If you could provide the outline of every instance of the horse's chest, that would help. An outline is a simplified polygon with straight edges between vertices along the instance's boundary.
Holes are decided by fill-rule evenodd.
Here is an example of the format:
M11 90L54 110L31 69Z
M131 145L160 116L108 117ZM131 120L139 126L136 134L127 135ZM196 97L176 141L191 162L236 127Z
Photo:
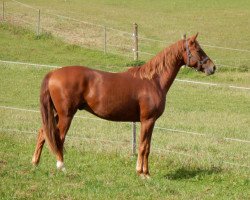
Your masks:
M158 100L154 103L154 105L152 111L155 112L155 113L157 117L157 118L162 115L163 111L164 113L165 105L165 99L160 99Z
M164 113L165 105L165 97L156 93L152 93L149 95L145 95L145 96L141 98L140 103L141 117L149 118L154 117L152 118L157 118L162 115L163 111Z

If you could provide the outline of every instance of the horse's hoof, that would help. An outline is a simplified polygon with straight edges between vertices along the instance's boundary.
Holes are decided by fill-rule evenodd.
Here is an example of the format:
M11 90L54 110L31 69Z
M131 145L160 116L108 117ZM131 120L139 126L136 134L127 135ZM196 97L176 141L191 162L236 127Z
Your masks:
M148 174L144 175L147 180L148 178L148 180L152 178L149 176L151 175Z
M57 170L66 174L66 168L64 167L60 168L57 168Z
M32 163L34 162L31 163L33 168L37 168L38 166L38 164L36 163Z
M146 178L144 174L143 173L139 175L142 180L145 180Z
M63 172L66 173L66 169L63 162L59 161L57 161L56 165L58 170Z
M34 158L32 158L31 164L36 167L36 165L37 167L39 162Z
M64 167L58 170L63 171L61 172L66 173L66 168Z
M147 179L148 180L152 179L151 178L149 174L139 173L138 172L138 176L143 180Z

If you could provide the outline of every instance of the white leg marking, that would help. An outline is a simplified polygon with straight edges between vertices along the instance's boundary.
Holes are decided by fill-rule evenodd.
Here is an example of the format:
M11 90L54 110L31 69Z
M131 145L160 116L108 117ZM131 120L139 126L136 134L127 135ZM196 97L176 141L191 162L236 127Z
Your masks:
M64 163L60 161L57 161L56 165L58 170L65 171L66 171L65 166L64 168Z
M35 165L35 164L36 159L34 155L32 159L32 164Z
M136 171L140 171L141 169L139 166L139 160L138 162L139 156L138 157L136 167Z

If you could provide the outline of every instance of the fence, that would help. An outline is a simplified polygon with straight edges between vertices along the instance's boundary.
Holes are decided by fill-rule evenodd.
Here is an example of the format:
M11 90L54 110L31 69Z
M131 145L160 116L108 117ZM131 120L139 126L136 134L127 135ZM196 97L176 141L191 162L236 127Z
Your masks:
M219 83L208 82L198 81L190 80L180 79L176 78L175 80L176 82L192 84L204 85L216 87L228 88L238 90L246 90L246 91L250 90L250 87L239 86L235 85ZM0 63L11 64L17 65L21 65L35 67L40 67L57 68L58 66L59 65L54 65L38 64L34 63L20 62L14 61L0 60Z
M30 28L36 31L37 35L39 35L45 31L56 35L73 44L79 44L86 47L102 50L106 53L112 53L130 57L136 60L140 54L142 59L155 55L152 51L157 51L165 46L166 41L156 40L138 36L137 27L135 23L133 34L123 31L79 20L34 8L28 5L13 0L7 3L3 1L2 12L2 19ZM80 138L88 141L90 140L99 142L119 144L121 143L129 145L129 139L119 140L122 138L104 139L100 137L94 138L90 138L90 136L80 137ZM204 84L212 86L227 87L232 89L249 90L250 88L238 86L213 83L208 83L196 81L184 80L177 79L177 81L194 84ZM175 151L170 149L165 149L162 147L155 147L154 150L161 153L166 152L184 156L188 156L194 158L201 158L201 155ZM171 129L164 127L155 127L156 130L164 130L173 133L183 133L191 135L207 136L206 134L180 130ZM6 128L2 128L3 131L14 132L34 133L34 130L23 129L23 126L17 125L14 129L7 124ZM249 53L249 50L229 48L207 45L203 45L204 47L243 53ZM216 138L220 140L231 141L248 144L250 141L237 138ZM115 131L125 130L125 132L131 132L131 127L127 124L123 124L122 127L115 128ZM133 123L132 130L133 137L132 150L135 154L135 133L136 127ZM10 110L15 110L23 112L35 112L31 110L7 108L7 107L0 106L1 109ZM225 161L223 162L233 166L249 167L248 165ZM39 66L54 67L48 65L30 64ZM240 58L240 65L245 65L243 62L244 60ZM89 120L97 120L92 118L85 118ZM78 115L77 119L81 119L82 117ZM77 134L72 137L78 138ZM71 33L73 29L75 33ZM154 50L151 46L155 46ZM220 64L220 66L224 66L224 64ZM98 136L97 131L95 135ZM151 45L153 44L159 44L157 45ZM78 131L72 131L73 133ZM127 145L126 148L130 148ZM209 158L210 161L213 158ZM138 40L139 42L139 48L138 45ZM5 61L0 61L1 62L7 62Z
M136 53L140 58L142 60L146 60L153 56L167 45L173 42L171 41L166 41L148 38L142 36L134 33L133 31L129 32L116 29L97 24L76 19L67 16L61 15L49 10L41 10L26 4L24 4L15 0L2 3L2 19L12 23L27 27L27 28L32 29L39 35L45 32L55 35L70 43L93 49L101 50L105 53L110 53L133 58ZM219 67L238 67L249 68L248 61L249 63L249 56L250 50L238 48L224 47L213 45L209 45L203 44L203 46ZM139 44L136 48L135 41L139 43Z
M249 164L245 164L245 159L250 156L248 153L250 141L246 139L227 137L219 137L212 133L202 133L190 131L174 129L168 127L156 126L154 133L154 141L158 146L153 145L153 152L163 154L171 154L174 156L178 156L181 161L183 156L191 159L194 161L214 165L225 164L225 165L249 168ZM95 117L83 116L77 115L70 130L69 137L72 145L82 140L91 144L95 143L97 147L104 146L105 150L121 152L127 152L130 147L129 133L131 128L129 123L115 123L104 121ZM2 123L1 121L1 131L11 133L18 134L22 133L35 136L35 134L40 125L39 111L31 109L25 109L12 107L0 106ZM211 155L210 149L217 148L218 143L221 147L219 155ZM227 146L231 146L237 152L236 155L229 155L230 151L226 150ZM197 145L201 146L208 145L205 143L213 144L212 147L208 147L201 152ZM168 146L179 146L181 147L168 148L164 147L169 144L169 140L173 141L175 145L171 144ZM86 123L80 123L83 119L88 121L87 125L91 124L90 127L85 127ZM208 87L218 87L218 85L209 83ZM38 66L49 67L54 67L56 66L44 65L38 65ZM191 82L191 84L205 84L200 82ZM172 135L177 135L170 138L171 133L179 133ZM98 126L97 128L95 121L98 120ZM165 140L160 133L164 133ZM32 64L29 66L37 66L36 64ZM20 63L13 62L16 64L20 65ZM27 63L21 63L21 64L27 65ZM190 143L185 143L186 141L190 141ZM103 151L103 147L102 149L96 149ZM182 143L179 142L181 139ZM176 143L181 143L177 145Z
M180 79L176 79L177 82L184 83L194 84L211 86L215 87L219 87L232 89L237 90L250 90L250 88L248 87L242 87L238 86L230 85L215 83L211 83L196 81L184 80ZM57 66L40 64L26 63L20 62L6 61L0 60L1 63L12 64L18 65L35 66L46 67L50 68L54 68ZM169 131L173 132L177 132L182 133L194 135L205 136L204 134L194 132L179 130L172 129L161 127L154 127L157 129ZM132 123L132 143L131 141L132 149L132 154L135 154L136 152L136 124L134 123ZM226 138L221 138L221 139L233 141L239 141L247 143L249 143L250 141L236 138L228 138L224 137ZM135 55L134 59L137 59L137 56Z
M170 129L169 128L156 126L154 133L154 140L157 145L152 144L152 151L158 154L170 154L192 158L194 161L213 165L216 164L224 164L228 166L250 168L250 166L246 164L238 163L239 161L244 163L244 159L248 156L247 152L250 141L237 138L222 138L207 134ZM106 121L95 117L77 115L74 119L67 137L72 145L81 145L81 141L87 142L91 144L96 143L99 145L94 145L97 149L94 150L104 151L104 149L108 151L119 151L119 153L127 152L129 148L129 141L130 123L118 123ZM40 116L38 110L1 106L0 106L1 114L5 119L2 123L1 131L14 134L25 134L26 136L30 135L35 137L40 124ZM206 152L208 149L197 148L197 145L202 146L206 146L207 141L209 141L209 149L211 144L218 146L217 141L220 141L221 146L223 146L220 153L215 156L210 153L212 152ZM179 143L179 145L188 146L186 149L176 149L172 147L166 148L165 145L171 140L177 138L182 142L174 140L174 143ZM228 146L241 147L239 154L230 155L230 152L226 151L225 144ZM186 136L191 140L192 146L187 141ZM93 148L93 144L88 147L85 144L84 148ZM98 127L94 125L96 120L98 120ZM164 134L159 134L160 130L164 130ZM245 144L245 148L242 152L242 144ZM221 141L225 141L226 143L222 145ZM183 138L178 134L182 134ZM196 136L200 136L198 140Z

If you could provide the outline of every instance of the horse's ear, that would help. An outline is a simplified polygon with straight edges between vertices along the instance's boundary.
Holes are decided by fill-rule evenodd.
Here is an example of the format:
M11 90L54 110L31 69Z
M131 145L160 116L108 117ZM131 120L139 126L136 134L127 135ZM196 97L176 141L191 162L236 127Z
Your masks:
M194 42L197 38L199 33L197 32L195 36L193 38Z
M197 34L192 36L191 38L190 36L190 43L193 44L196 40L196 39L198 36L198 31Z

